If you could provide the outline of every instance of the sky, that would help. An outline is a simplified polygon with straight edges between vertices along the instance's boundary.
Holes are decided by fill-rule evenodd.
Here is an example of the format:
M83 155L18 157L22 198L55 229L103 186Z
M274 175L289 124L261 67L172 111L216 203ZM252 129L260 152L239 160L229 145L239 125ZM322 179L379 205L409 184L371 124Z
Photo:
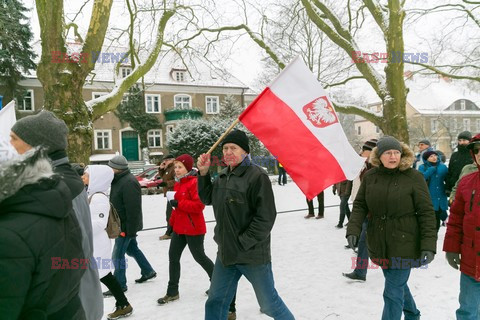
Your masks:
M271 235L272 267L277 291L297 320L365 320L380 319L383 306L382 293L384 285L384 278L381 269L368 269L367 282L355 282L343 277L342 272L352 272L352 260L355 256L352 250L345 249L345 228L337 230L340 198L332 193L331 187L325 190L325 219L303 219L307 212L305 198L298 187L290 181L284 186L278 186L275 177L271 177L278 215ZM164 234L165 228L139 232L138 237L139 246L157 273L157 277L142 284L135 284L134 279L140 278L140 270L134 261L128 259L127 278L128 291L126 295L134 309L131 320L155 319L170 320L200 320L204 317L205 291L209 286L208 277L186 248L181 259L182 270L179 286L180 299L160 307L155 300L165 295L168 281L168 257L169 241L159 241L158 237ZM442 248L446 227L441 227L435 259L426 269L413 269L408 284L423 319L453 320L458 306L459 281L460 273L449 266ZM237 294L237 320L266 320L271 318L261 314L251 284L241 277ZM166 199L161 195L146 195L142 197L144 229L165 226L165 211ZM213 239L214 221L207 224L207 233L205 237L205 252L210 259L215 260L217 247ZM114 298L105 298L104 303L105 314L114 310ZM208 222L214 220L212 206L207 206L204 211L205 218ZM315 198L313 206L318 207ZM290 210L301 210L293 212L283 212Z

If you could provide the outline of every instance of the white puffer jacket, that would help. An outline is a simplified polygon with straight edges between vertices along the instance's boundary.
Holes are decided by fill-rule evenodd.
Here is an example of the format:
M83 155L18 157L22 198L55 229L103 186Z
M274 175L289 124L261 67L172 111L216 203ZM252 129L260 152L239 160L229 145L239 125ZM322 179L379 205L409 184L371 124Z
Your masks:
M89 175L89 184L87 189L87 193L90 200L90 207L92 223L92 227L94 251L94 258L97 264L100 279L105 276L114 269L114 268L111 262L111 242L105 229L107 225L110 208L109 195L110 188L114 175L113 170L109 167L105 165L89 165L85 170Z

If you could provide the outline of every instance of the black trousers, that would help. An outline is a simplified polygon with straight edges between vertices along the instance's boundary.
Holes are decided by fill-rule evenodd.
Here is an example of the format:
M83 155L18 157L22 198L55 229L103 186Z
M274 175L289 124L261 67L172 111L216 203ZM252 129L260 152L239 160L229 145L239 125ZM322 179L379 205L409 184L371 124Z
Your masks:
M168 200L167 202L166 213L167 229L165 233L167 235L171 236L173 231L173 230L172 226L171 226L169 221L171 216L172 211L172 207L169 202Z
M100 280L110 291L113 295L116 300L116 306L125 306L129 304L129 303L118 281L113 275L110 271L106 276L102 277Z
M322 191L321 193L317 195L317 199L319 204L318 209L318 214L319 216L323 216L324 214L324 192ZM313 198L311 201L307 200L308 210L308 211L310 215L314 215L314 211Z
M197 263L205 270L208 275L209 279L211 279L213 272L214 264L206 255L204 249L204 235L189 236L187 235L179 235L173 231L169 249L169 279L167 291L167 295L174 296L179 293L179 282L181 270L180 259L184 249L188 245L190 252Z

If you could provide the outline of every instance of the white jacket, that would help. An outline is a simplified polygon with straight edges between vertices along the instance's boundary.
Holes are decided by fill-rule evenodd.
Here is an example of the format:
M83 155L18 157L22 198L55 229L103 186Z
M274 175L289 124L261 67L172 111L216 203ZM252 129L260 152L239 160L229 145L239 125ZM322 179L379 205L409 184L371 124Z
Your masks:
M100 278L105 276L114 269L114 268L111 262L111 242L105 229L107 225L110 208L109 195L110 186L114 176L113 170L109 167L105 165L89 165L85 170L89 175L89 184L87 189L87 193L90 199L90 206L92 226L94 254L94 258L96 261Z

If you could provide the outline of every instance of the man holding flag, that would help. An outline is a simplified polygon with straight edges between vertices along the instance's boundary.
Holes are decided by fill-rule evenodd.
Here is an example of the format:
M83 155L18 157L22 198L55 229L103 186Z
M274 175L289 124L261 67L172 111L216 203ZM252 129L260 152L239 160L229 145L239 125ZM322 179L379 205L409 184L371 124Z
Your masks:
M271 183L265 171L259 167L250 163L248 156L249 150L248 138L244 132L239 130L233 130L222 142L224 161L227 166L213 183L208 172L211 163L209 154L202 154L198 159L197 166L199 170L198 185L200 198L204 204L213 206L216 222L214 239L218 245L218 251L208 297L205 307L205 320L227 319L228 307L233 298L236 291L239 279L243 275L249 280L253 287L262 312L275 319L282 320L290 320L295 318L275 290L271 262L270 235L276 216L276 211L273 192Z

